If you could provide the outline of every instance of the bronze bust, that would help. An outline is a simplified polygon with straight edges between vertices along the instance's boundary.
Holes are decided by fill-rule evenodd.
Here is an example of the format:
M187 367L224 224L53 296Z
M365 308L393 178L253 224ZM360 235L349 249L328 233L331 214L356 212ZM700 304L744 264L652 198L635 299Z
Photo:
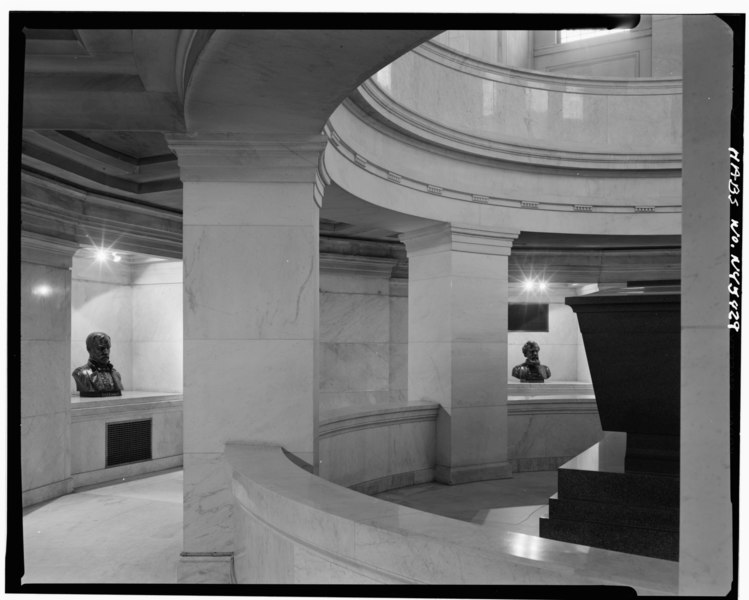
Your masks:
M536 342L529 341L523 346L522 351L527 360L523 364L515 366L512 371L512 376L518 378L522 382L542 382L551 376L551 370L546 366L541 364L538 355L540 348Z
M89 359L86 365L80 366L73 371L72 375L76 383L77 389L82 397L95 397L120 396L123 389L121 377L109 361L109 354L111 346L111 339L107 334L100 332L93 332L86 337L86 347L89 353Z

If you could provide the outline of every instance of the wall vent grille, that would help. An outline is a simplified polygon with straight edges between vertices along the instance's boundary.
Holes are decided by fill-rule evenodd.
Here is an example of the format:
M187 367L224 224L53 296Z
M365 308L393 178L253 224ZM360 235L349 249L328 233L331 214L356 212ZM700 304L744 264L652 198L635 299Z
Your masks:
M106 467L148 460L152 459L152 419L110 423L106 423Z

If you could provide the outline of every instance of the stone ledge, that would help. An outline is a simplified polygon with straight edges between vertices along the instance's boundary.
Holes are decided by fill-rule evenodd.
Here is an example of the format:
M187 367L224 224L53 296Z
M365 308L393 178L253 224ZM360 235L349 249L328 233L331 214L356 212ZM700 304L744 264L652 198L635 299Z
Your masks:
M439 404L431 402L418 402L416 403L391 403L368 407L357 406L333 409L320 413L319 428L319 438L324 438L361 429L386 426L399 423L418 421L436 421Z

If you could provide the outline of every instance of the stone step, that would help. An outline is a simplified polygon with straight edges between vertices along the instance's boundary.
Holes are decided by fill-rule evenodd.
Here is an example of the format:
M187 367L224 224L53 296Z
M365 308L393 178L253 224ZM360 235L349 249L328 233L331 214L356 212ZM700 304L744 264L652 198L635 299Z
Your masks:
M561 519L593 522L678 532L679 524L679 514L678 509L667 509L655 507L647 507L556 498L552 497L549 501L549 518L553 520Z
M618 472L606 472L570 469L562 467L558 471L558 498L563 500L570 499L624 505L679 509L679 479L675 477L642 473Z
M543 538L644 556L674 561L678 561L679 548L678 539L678 532L599 523L591 521L587 522L554 518L540 518L539 523L539 535Z

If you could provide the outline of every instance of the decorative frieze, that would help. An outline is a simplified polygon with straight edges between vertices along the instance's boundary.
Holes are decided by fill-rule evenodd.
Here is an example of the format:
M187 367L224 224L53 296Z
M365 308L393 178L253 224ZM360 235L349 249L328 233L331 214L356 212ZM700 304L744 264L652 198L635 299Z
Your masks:
M358 154L355 154L355 160L356 164L363 168L367 166L368 162L364 157Z
M431 184L427 184L427 191L432 194L438 195L442 196L443 190L441 187L432 185Z
M637 213L651 213L655 211L655 207L653 206L635 206L633 210Z
M573 210L577 212L592 212L593 207L590 205L575 204L574 206L573 204Z
M486 196L480 195L472 195L472 199L473 201L478 203L487 204L489 200L490 199Z
M521 207L527 209L538 209L539 205L539 203L538 202L528 201L521 201Z
M390 171L388 171L387 174L387 179L391 181L397 183L401 183L401 176L397 174Z

